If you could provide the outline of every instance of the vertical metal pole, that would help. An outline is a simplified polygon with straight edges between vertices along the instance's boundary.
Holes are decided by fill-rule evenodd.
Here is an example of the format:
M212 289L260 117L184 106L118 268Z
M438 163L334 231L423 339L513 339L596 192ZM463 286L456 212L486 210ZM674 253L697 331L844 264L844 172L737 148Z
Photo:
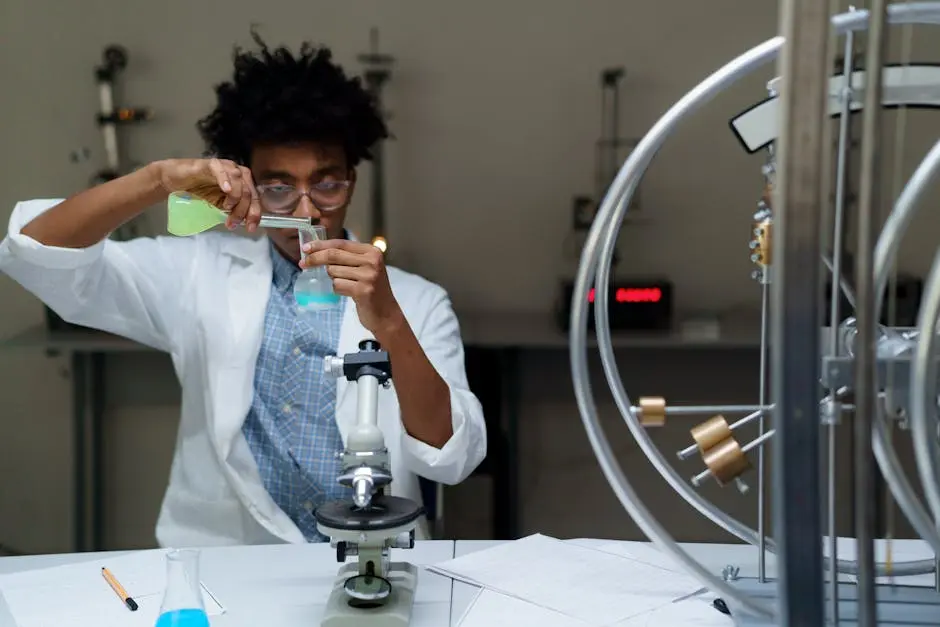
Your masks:
M856 526L858 570L858 627L874 627L876 623L874 536L876 521L875 472L872 445L872 428L874 412L878 411L875 385L875 351L876 331L873 256L876 210L880 197L878 157L881 131L882 73L886 47L887 3L883 0L871 0L865 68L866 74L860 162L860 192L857 229L856 272L857 323L855 376L856 400L854 427L855 522Z
M87 484L88 475L87 471L86 446L88 390L88 376L86 356L79 352L71 352L71 364L73 415L72 443L73 465L73 551L82 552L89 549L87 534Z
M764 445L758 448L758 551L758 581L763 584L766 580L766 532L765 525L766 513L765 509L766 487ZM762 281L761 349L760 362L759 405L766 408L767 356L769 348L768 342L769 328L769 302L770 290L765 276ZM758 437L764 436L766 427L766 411L762 411L759 420ZM769 267L764 270L765 274L770 271Z
M89 400L90 410L88 418L89 442L87 454L90 458L91 474L88 488L91 505L90 515L91 543L90 550L95 551L104 550L105 521L104 492L105 473L104 468L104 425L106 404L105 391L105 360L106 354L102 352L95 352L88 355L90 381L89 382Z
M824 203L824 141L828 141L827 124L828 79L830 74L829 43L830 18L829 3L816 0L784 0L781 4L781 21L785 42L780 60L782 117L781 132L779 136L775 217L776 240L772 302L777 313L772 319L771 368L776 436L774 440L774 516L779 565L779 596L778 621L783 625L822 625L824 620L822 528L822 510L820 488L820 435L818 397L820 363L821 287L820 264L822 219Z
M851 148L850 134L854 45L854 32L850 31L845 34L843 72L845 82L841 94L834 215L833 224L832 273L829 321L829 353L834 356L838 354L838 332L840 316L842 269L844 254L844 221L848 178L848 165ZM836 489L837 453L837 425L842 411L836 390L833 386L829 391L830 398L829 409L827 472L828 487L827 492L828 543L830 548L830 569L829 614L832 624L839 624L839 575L836 566L838 561Z

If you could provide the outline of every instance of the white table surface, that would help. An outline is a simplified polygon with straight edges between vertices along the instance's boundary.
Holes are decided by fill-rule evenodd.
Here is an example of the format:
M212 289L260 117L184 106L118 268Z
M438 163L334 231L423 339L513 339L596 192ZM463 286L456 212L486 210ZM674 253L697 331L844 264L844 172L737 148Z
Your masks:
M324 544L211 548L202 550L201 578L225 608L225 614L210 618L214 627L317 627L339 566L335 559L335 550ZM476 587L423 570L420 574L412 622L413 627L437 627L456 626L478 591ZM727 563L740 567L740 576L757 576L757 550L749 545L705 544L683 543L683 547L707 568L717 575ZM417 565L429 565L497 545L503 541L422 541L410 550L393 550L391 558L409 561ZM101 553L66 554L0 558L0 574L100 559ZM895 560L932 558L925 542L914 540L894 541ZM0 596L0 627L16 627L4 600ZM904 579L905 584L933 585L933 575ZM597 539L577 539L572 542L596 547L613 541ZM775 556L767 554L768 575L774 575ZM647 544L639 542L621 542L625 546ZM847 551L842 551L840 557L851 558Z
M336 553L328 544L308 544L210 548L202 550L200 562L201 578L226 610L224 615L211 617L212 627L317 627L339 567L335 557ZM452 579L422 570L420 574L412 620L413 627L445 627L450 624ZM392 550L392 559L407 560L417 565L432 564L453 558L454 541L418 541L412 550ZM42 567L99 559L102 554L82 553L49 556L0 558L0 574ZM0 627L16 627L4 601L0 598Z
M725 565L732 564L740 567L740 577L757 576L758 572L757 550L749 545L737 544L708 544L682 543L681 546L686 549L707 568L718 575ZM462 582L454 582L452 602L452 625L456 625L478 592L479 588ZM456 541L455 557L498 545L503 541ZM617 541L598 539L572 539L571 542L593 547L600 547L607 544L616 543L626 547L633 545L651 545L647 542ZM768 575L773 575L774 555L768 554Z

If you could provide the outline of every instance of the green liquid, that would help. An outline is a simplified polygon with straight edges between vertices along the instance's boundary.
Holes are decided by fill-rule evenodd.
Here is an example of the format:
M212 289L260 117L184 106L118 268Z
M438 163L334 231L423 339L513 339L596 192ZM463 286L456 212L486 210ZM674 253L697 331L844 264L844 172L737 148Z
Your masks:
M208 230L224 223L228 216L210 203L184 192L175 192L169 195L167 206L168 213L167 230L170 234L178 236L191 236Z

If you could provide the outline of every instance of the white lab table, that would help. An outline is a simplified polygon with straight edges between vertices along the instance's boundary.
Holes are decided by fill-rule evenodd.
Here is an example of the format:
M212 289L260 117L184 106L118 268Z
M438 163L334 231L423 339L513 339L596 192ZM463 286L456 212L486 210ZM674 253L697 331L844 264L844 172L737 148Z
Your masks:
M225 614L211 619L213 627L314 627L318 624L338 568L334 550L325 544L209 548L202 551L201 578L225 608ZM421 570L412 623L413 627L443 627L456 625L478 591L476 587ZM757 576L757 549L747 545L683 543L683 547L711 571L717 574L728 563L739 567L741 576ZM419 565L429 565L497 545L503 541L421 541L411 550L393 550L393 559L403 559ZM0 574L99 559L102 553L74 553L67 554L0 558ZM926 543L916 540L899 540L894 543L896 560L932 558ZM0 627L16 627L4 600L0 596ZM600 546L613 541L596 539L579 539L572 541L589 546ZM933 585L933 576L905 579L908 584ZM767 554L768 575L774 575L775 556ZM626 546L649 543L622 542Z
M758 570L757 550L749 545L680 543L686 549L713 573L718 574L726 564L740 567L740 577L757 576ZM460 582L454 582L452 601L452 625L456 625L478 592L480 588ZM455 557L501 544L502 541L479 540L481 541L456 541ZM591 547L599 547L616 541L597 539L575 539L569 541ZM773 574L774 556L768 553L768 575ZM618 542L626 547L651 543L624 541ZM733 624L729 618L728 625Z
M212 627L314 627L318 625L338 569L335 550L326 544L307 544L209 548L202 550L200 563L201 579L225 608L225 614L211 618ZM413 627L445 627L450 624L452 583L450 579L421 570L412 621ZM78 553L72 554L0 558L0 574L44 567L100 559L102 553ZM414 549L403 551L393 550L391 558L408 560L418 565L432 564L453 558L454 541L418 541ZM0 627L16 627L4 601L0 598Z

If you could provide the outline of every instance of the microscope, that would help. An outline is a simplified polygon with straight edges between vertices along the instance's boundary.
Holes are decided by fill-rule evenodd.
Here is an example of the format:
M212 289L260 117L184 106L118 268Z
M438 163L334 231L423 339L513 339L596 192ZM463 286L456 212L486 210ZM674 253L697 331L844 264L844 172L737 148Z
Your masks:
M324 361L324 369L327 375L337 378L342 376L357 384L358 420L348 435L345 447L341 454L342 468L338 481L352 490L352 498L327 502L314 513L319 531L330 538L341 566L321 622L321 627L405 627L409 624L417 581L417 568L408 562L392 562L389 555L392 548L414 548L415 529L424 510L420 505L408 499L385 494L392 480L388 451L378 424L378 387L388 388L391 378L391 366L388 352L381 349L377 341L369 339L359 343L359 351L342 356L329 356ZM348 556L357 556L358 562L345 563Z

